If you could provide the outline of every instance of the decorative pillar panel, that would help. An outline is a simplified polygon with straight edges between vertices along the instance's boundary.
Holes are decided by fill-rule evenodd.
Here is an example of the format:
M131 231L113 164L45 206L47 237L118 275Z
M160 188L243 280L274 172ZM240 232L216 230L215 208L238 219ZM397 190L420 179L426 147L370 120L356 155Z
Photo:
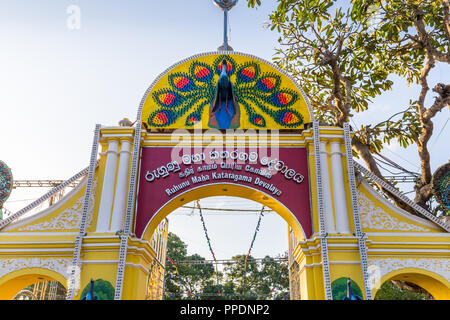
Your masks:
M321 169L322 183L323 193L324 207L325 217L326 233L335 233L334 216L333 211L333 207L331 193L330 177L329 173L328 160L328 153L326 147L326 141L320 141L320 153Z
M112 207L114 196L114 190L115 180L118 158L118 141L114 139L110 139L108 143L108 148L106 152L107 155L105 169L101 199L98 216L96 232L107 232L109 228L109 224L111 216Z
M123 139L125 140L121 140L121 149L119 153L119 165L117 174L116 189L115 188L114 202L110 231L116 231L122 228L122 222L124 215L126 207L126 203L128 190L128 178L130 158L130 153L131 145L130 141Z
M346 196L344 182L342 162L341 143L340 141L330 141L331 151L331 165L333 181L333 188L334 204L336 220L336 228L338 233L350 233L349 220L348 215L348 211L346 201Z

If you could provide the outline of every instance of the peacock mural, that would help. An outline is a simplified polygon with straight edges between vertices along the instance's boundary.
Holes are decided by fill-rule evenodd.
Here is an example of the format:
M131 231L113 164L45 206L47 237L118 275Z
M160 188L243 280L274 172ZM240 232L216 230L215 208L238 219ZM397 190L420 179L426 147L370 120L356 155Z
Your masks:
M198 124L203 128L229 129L244 128L302 128L305 123L310 122L310 116L305 102L301 94L290 79L269 65L256 59L237 55L223 54L217 54L212 56L190 60L172 69L163 76L147 95L144 105L141 121L145 122L149 128L192 128Z

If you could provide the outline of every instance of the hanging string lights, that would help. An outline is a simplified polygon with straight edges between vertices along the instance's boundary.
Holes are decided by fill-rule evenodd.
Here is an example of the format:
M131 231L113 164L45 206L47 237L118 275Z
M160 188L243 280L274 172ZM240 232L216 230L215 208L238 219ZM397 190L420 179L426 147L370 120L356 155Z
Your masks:
M216 283L218 290L219 297L221 294L221 292L219 284L219 280L218 265L217 260L211 245L210 239L208 235L207 229L205 224L202 212L199 201L198 199L196 202L196 205L199 211L200 217L205 235L208 245L210 251L212 255L213 259L215 263L216 269Z
M249 262L257 262L265 259L250 259L250 256L255 243L256 238L260 230L261 223L263 215L270 210L266 210L264 205L259 212L259 217L247 255L243 261L244 265L243 285L242 293L226 294L222 293L220 289L220 285L218 268L218 264L221 263L228 264L229 260L218 261L214 252L205 222L199 200L197 200L194 207L190 207L194 210L196 207L199 211L199 214L207 244L213 259L211 262L215 264L216 274L216 283L218 290L217 294L208 293L206 294L201 293L195 294L191 292L186 284L183 280L177 267L180 264L193 264L206 263L208 262L203 260L201 261L185 261L177 262L173 260L167 255L167 259L175 268L175 272L178 276L180 282L186 290L189 296L201 297L202 296L240 296L245 297L246 274L246 270ZM284 266L280 269L276 280L272 288L268 294L261 294L260 296L268 297L272 295L275 290L277 285L281 279L281 275L286 266ZM181 294L170 293L169 296L178 296ZM287 260L284 258L277 259L273 261L283 260ZM242 263L242 259L241 261L238 263Z
M281 269L280 269L276 280L272 288L269 292L268 296L272 295L275 290L275 289L281 278L282 273L287 266L287 264L285 265L283 265Z
M259 229L262 217L265 215L263 214L265 206L263 206L260 212L259 218L257 224L249 250L246 257L244 261L244 271L243 288L242 292L243 296L245 294L245 290L246 274L247 262L254 244L257 234L259 231Z
M193 294L189 289L185 282L183 280L179 271L177 267L177 263L174 261L167 255L167 259L175 268L175 273L178 275L180 283L181 283L186 290L189 295L190 296L194 295Z

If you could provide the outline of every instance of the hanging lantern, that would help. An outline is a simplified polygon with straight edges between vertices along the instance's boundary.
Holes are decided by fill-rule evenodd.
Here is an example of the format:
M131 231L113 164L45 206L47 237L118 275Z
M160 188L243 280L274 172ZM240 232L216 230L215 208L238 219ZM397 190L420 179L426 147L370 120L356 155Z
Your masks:
M450 210L450 162L443 165L438 168L433 175L431 183L432 185L432 190L436 200L448 210Z
M10 195L13 187L13 179L12 174L10 169L4 162L0 160L0 218L2 218L2 213L1 209L3 205L6 201Z

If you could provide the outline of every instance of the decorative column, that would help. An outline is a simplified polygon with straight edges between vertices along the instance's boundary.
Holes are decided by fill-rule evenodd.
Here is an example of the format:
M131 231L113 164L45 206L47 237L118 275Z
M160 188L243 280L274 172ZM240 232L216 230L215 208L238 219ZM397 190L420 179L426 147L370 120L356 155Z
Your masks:
M114 190L115 180L118 158L118 140L114 139L110 139L108 142L108 148L106 152L106 161L102 192L101 195L101 200L99 208L98 218L96 232L106 232L109 230L109 226L111 215L112 207L114 196Z
M331 194L331 190L330 177L328 163L328 153L326 148L327 142L322 140L320 142L320 157L321 167L322 185L323 191L324 209L325 217L326 233L335 233L334 216L333 211L333 207Z
M131 142L127 139L121 139L121 149L119 153L119 165L117 175L116 188L115 190L114 201L110 231L116 231L122 228L122 222L126 208L127 197L128 189L128 180L130 157Z
M346 194L345 190L343 172L342 161L341 144L340 140L334 140L330 142L331 150L331 165L333 181L333 187L334 205L336 220L336 228L338 233L350 233L349 220L347 207L346 200Z

